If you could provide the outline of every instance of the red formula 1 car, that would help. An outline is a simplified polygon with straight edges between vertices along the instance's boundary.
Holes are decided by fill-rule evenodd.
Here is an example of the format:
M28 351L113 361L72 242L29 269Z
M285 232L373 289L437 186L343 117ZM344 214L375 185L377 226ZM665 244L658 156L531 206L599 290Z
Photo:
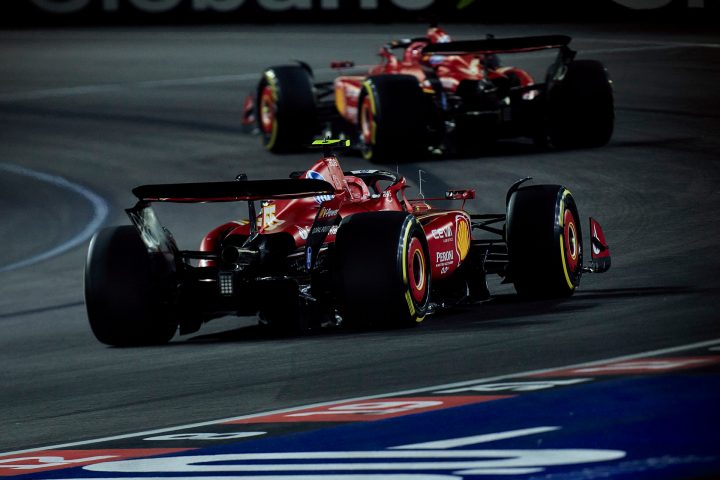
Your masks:
M497 274L512 282L520 294L532 297L570 296L579 284L582 272L602 272L610 268L610 255L600 225L591 218L592 263L584 267L580 219L573 197L566 188L556 185L525 186L522 179L508 190L506 213L473 215L463 209L466 200L475 198L473 189L449 190L443 198L406 198L406 179L395 173L377 170L344 171L330 148L340 140L317 141L325 150L323 157L307 171L292 173L289 179L249 181L242 175L234 182L200 183L139 186L132 191L140 201L127 211L133 225L106 228L97 233L90 244L85 273L85 297L90 325L99 341L113 346L168 342L179 328L181 334L196 331L204 321L230 314L259 316L262 322L280 332L294 332L329 322L336 323L413 326L437 309L466 301L486 300L489 296L486 275ZM197 251L180 250L169 231L160 224L150 202L221 202L247 201L249 218L222 224L206 235ZM462 203L454 208L438 208L437 203L448 200Z
M274 66L264 71L256 91L246 97L243 123L248 126L256 122L266 149L275 152L289 151L310 143L315 136L349 138L369 161L397 160L399 156L414 158L430 152L441 153L449 150L472 151L484 143L500 138L529 137L539 144L551 143L560 148L602 146L611 138L614 122L613 90L606 69L599 61L575 59L575 52L568 47L570 37L559 35L463 41L452 41L442 29L432 26L424 37L393 41L380 48L381 63L354 75L339 74L332 82L316 82L308 64ZM538 84L526 70L500 64L498 53L537 51L556 48L559 54L547 70L544 82ZM333 62L331 66L341 72L353 66L353 62Z

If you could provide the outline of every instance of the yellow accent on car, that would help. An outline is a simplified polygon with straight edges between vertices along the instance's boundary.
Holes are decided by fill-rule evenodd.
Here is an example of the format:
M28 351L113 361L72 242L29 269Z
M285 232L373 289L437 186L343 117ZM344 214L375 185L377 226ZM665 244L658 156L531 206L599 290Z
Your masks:
M350 145L350 139L321 139L315 140L311 144L315 146L334 145L349 147Z
M465 217L462 215L459 219L457 226L457 238L456 243L459 256L461 261L465 259L468 253L470 248L471 238L471 234L470 230L469 223Z

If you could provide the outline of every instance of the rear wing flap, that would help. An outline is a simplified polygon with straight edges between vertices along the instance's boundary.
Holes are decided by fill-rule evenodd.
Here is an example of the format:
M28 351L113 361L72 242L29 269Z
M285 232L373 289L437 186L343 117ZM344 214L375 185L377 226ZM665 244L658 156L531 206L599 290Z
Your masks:
M313 179L282 179L272 180L170 184L143 185L135 188L131 191L139 200L135 206L125 210L131 221L138 231L143 242L149 252L163 255L169 265L183 257L170 231L162 225L151 206L152 202L197 203L247 201L248 205L251 234L257 234L256 213L254 201L259 200L303 198L324 195L333 195L337 193L332 185L326 181Z
M562 49L567 47L571 40L571 37L564 35L544 35L542 36L537 36L502 38L492 38L477 40L465 40L442 43L436 43L427 45L422 52L423 54L454 55L470 54L474 53L481 54L512 53L526 52L558 48Z
M313 179L280 179L274 180L192 183L146 185L135 187L132 192L141 202L160 202L193 203L244 201L278 199L290 199L332 194L336 193L334 187L326 181Z

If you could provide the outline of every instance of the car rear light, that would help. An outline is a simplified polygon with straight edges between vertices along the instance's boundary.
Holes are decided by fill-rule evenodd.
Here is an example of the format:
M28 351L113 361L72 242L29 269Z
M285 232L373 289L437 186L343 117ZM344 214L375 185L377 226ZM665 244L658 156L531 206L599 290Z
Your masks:
M234 292L233 272L222 272L222 270L219 274L219 280L218 284L219 286L220 294L224 296L232 296Z

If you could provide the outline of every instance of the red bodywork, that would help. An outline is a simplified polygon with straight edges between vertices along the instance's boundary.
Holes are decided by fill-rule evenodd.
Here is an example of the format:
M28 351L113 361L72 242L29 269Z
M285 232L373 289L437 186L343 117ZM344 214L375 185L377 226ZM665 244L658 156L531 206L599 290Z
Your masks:
M398 181L384 187L380 184L370 185L357 176L343 173L336 156L329 156L319 160L308 170L302 173L301 178L324 180L334 186L335 195L264 201L257 217L257 226L259 234L289 233L293 238L297 249L303 248L321 207L339 208L339 215L343 218L359 212L388 211L406 211L415 215L423 227L427 240L433 280L449 277L463 263L470 249L471 237L470 217L463 209L435 209L423 199L408 200L404 192L408 186L403 177L398 177ZM226 223L214 229L205 236L199 249L204 252L216 252L225 239L231 236L246 237L250 236L250 226L247 220ZM473 190L460 190L452 199L463 201L474 197ZM337 227L332 227L324 242L334 243ZM200 265L213 266L215 261L205 260Z
M434 90L426 71L433 71L445 92L454 93L462 80L492 80L513 75L520 86L525 87L534 84L534 79L529 73L516 67L494 66L488 60L492 54L473 53L454 55L430 55L422 53L423 48L432 43L445 43L450 41L450 37L440 28L433 27L428 30L427 37L423 39L416 39L406 46L401 57L396 57L391 50L392 45L383 46L378 53L382 60L380 64L369 68L366 74L358 75L344 75L336 77L334 81L335 103L338 112L344 119L353 124L358 124L358 103L363 81L369 76L385 74L404 74L416 76L422 89L432 94ZM333 62L332 66L339 69L351 66L352 62Z

